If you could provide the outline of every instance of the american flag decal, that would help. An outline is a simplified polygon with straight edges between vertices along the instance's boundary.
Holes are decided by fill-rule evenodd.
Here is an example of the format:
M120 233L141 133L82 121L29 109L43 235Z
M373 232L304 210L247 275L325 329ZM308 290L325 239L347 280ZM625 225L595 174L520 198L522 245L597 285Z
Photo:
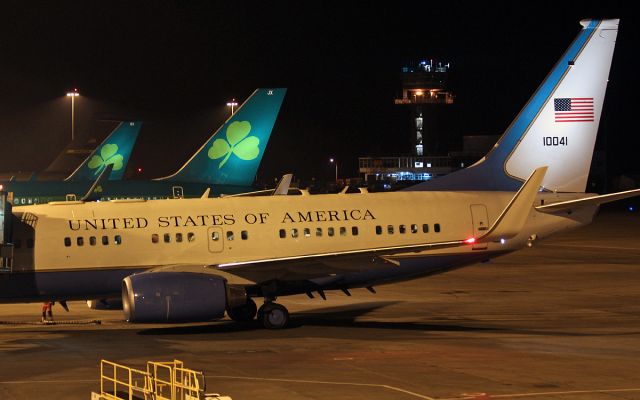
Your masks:
M593 98L554 98L555 122L594 122L594 107Z

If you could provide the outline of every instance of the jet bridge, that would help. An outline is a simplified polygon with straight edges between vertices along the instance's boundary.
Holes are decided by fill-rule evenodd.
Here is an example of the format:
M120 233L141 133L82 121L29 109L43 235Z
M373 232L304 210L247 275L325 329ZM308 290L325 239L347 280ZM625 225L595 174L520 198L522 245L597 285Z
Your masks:
M8 200L8 194L2 190L1 184L0 186L0 272L11 272L13 261L13 245L11 239L11 226L12 228L11 219L12 215L11 208L11 204Z

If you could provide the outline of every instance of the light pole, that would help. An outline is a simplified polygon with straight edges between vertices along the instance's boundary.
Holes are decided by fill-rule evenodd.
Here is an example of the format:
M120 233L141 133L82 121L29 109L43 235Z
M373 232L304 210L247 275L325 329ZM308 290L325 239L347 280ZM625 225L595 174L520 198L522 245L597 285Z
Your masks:
M79 96L78 90L77 89L73 89L73 91L66 94L66 96L71 98L71 134L72 142L74 139L74 129L75 125L74 118L75 98Z
M330 158L329 162L334 164L335 166L335 182L338 183L338 167L337 160L333 158Z
M238 106L238 103L234 100L236 99L232 99L232 101L225 104L230 107L231 107L231 116L233 116L234 112L234 108Z

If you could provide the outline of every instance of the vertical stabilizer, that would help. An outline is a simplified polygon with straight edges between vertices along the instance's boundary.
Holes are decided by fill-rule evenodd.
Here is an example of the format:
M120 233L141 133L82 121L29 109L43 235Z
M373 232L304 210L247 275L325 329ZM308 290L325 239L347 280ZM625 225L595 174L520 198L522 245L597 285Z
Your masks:
M123 176L142 125L142 121L123 121L109 135L65 181L95 181L100 175L107 165L114 165L108 180L121 180Z
M261 161L286 92L283 87L273 89L257 89L242 105L177 172L170 176L156 179L186 182L194 182L223 185L251 186Z
M548 165L548 170L541 185L546 189L561 192L581 192L585 191L606 89L619 23L618 19L606 20L581 20L582 30L566 52L548 75L493 148L483 159L466 169L415 186L407 190L495 190L516 191L532 170L541 165Z

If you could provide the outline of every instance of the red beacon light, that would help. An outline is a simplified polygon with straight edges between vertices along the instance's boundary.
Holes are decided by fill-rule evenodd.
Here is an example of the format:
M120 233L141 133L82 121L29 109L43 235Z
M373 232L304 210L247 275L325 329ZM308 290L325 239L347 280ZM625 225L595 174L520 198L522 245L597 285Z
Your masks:
M474 244L476 242L476 238L472 237L473 238L466 239L464 242L468 244Z

